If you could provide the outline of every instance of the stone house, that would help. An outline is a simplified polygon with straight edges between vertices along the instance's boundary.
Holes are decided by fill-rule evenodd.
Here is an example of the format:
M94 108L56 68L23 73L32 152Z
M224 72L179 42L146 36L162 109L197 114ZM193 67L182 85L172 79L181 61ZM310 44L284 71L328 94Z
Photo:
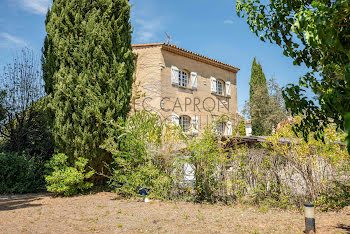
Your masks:
M237 111L237 73L240 69L235 67L177 47L178 46L162 43L133 45L133 50L137 57L135 62L136 66L135 79L134 96L139 97L134 100L132 105L134 110L145 110L158 113L164 118L176 125L180 126L185 130L192 134L198 134L203 130L206 125L211 124L215 120L216 127L218 132L224 135L232 135L232 127Z

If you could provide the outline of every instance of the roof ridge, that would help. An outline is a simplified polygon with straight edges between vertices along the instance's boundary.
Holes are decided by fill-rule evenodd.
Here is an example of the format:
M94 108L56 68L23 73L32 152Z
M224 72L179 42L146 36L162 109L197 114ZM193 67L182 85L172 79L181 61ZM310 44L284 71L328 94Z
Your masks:
M200 54L183 49L175 45L163 43L151 43L147 44L140 44L132 45L132 47L138 47L155 46L159 46L161 45L167 48L169 52L169 49L174 49L191 55L200 57L200 58L208 60L222 66L232 68L229 70L235 71L233 72L238 72L240 69L236 67L229 64L225 63L219 61ZM171 50L170 52L172 52Z

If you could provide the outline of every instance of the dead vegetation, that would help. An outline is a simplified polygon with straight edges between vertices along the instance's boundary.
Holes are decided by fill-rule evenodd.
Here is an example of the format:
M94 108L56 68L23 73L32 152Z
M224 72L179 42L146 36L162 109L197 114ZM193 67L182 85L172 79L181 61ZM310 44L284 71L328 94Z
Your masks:
M22 197L13 197L16 199L0 199L0 229L2 233L134 233L302 233L304 226L304 215L296 211L273 210L266 210L258 207L210 205L188 203L160 202L154 201L150 203L139 202L134 200L125 200L112 193L98 193L98 194L68 198L54 197L47 195L37 195ZM350 233L350 211L349 207L337 213L316 213L316 223L318 233Z

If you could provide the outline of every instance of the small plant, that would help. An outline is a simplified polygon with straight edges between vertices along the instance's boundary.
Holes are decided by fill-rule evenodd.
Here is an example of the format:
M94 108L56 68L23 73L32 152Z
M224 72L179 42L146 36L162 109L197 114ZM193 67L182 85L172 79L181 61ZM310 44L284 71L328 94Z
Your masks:
M76 194L81 191L86 190L92 187L93 185L92 183L85 181L93 176L95 172L93 171L86 172L85 168L89 160L79 157L75 162L73 167L69 166L68 161L68 156L64 154L56 154L52 158L46 166L53 171L51 174L45 177L47 184L47 190L54 193L61 194L65 196L71 196Z
M187 220L190 216L186 214L184 214L184 219Z

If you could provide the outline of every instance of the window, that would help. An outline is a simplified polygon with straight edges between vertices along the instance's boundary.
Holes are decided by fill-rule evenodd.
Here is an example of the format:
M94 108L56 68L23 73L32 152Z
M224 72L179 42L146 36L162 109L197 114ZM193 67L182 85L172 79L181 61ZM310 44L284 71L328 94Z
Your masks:
M223 88L224 86L223 81L217 80L216 81L216 93L219 95L223 95L224 91L223 93Z
M187 87L188 85L188 73L185 71L179 70L178 75L179 73L179 86L183 87Z
M223 122L219 122L218 124L217 122L216 130L218 134L223 135L225 130L225 123Z
M188 116L180 116L179 121L179 123L182 129L185 131L189 130L191 126L191 118Z

